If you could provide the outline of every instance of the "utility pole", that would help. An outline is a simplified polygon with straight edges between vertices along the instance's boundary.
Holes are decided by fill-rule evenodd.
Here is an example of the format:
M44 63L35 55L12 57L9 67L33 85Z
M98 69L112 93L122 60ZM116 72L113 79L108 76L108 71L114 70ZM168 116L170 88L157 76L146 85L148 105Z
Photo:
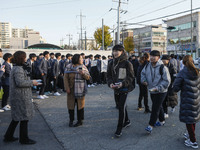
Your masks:
M70 48L70 44L71 36L73 35L70 34L65 35L68 36L69 36L69 50Z
M104 50L104 19L102 19L102 50Z
M121 10L121 5L122 3L125 4L129 4L127 3L129 1L127 0L127 2L120 2L122 1L120 0L117 1L113 0L113 2L117 2L118 4L118 9L115 9L111 8L110 11L113 10L117 10L117 31L116 44L120 44L120 13L124 13L124 14L128 12L125 10Z
M83 50L83 43L82 39L83 41L82 34L83 29L82 24L82 18L87 16L82 15L82 12L80 10L80 15L77 16L80 16L80 31L81 29L80 37L81 43L80 41L81 45L81 50Z
M87 50L87 42L86 31L85 32L85 50Z
M193 24L192 11L192 0L191 1L191 55L193 58L193 45L192 47L193 39Z
M115 26L113 24L113 47L115 44Z

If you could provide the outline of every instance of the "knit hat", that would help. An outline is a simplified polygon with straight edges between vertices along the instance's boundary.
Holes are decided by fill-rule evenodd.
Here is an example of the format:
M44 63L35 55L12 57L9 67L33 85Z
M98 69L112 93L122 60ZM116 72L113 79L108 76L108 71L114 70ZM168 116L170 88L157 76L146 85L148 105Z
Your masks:
M159 56L160 58L160 52L158 50L154 50L150 52L150 55L153 56Z

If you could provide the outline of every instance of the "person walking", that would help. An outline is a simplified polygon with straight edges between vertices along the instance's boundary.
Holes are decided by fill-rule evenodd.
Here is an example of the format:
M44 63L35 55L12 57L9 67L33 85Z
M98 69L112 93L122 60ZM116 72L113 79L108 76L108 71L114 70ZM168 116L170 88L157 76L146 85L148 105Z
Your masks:
M87 87L86 80L88 80L90 79L90 75L85 65L83 65L83 59L81 55L77 54L75 54L72 59L72 63L71 63L68 65L67 66L64 75L64 81L65 89L67 93L67 103L69 115L70 122L69 123L69 127L77 127L82 125L83 124L82 120L84 119L84 112L85 100L85 96L87 92ZM74 118L74 114L75 104L77 104L77 120L78 120L76 124L73 124Z
M138 105L138 109L139 111L142 110L142 100L144 97L144 103L145 109L144 113L151 113L151 112L148 105L148 90L147 85L141 84L141 79L140 81L141 76L141 72L146 64L149 63L149 54L146 54L147 57L145 57L145 55L140 58L139 62L140 64L137 71L138 71L137 74L137 83L139 86L139 92Z
M190 55L186 55L183 59L184 68L179 72L174 82L173 86L173 90L176 92L181 91L180 106L179 117L180 121L186 124L186 127L189 134L189 138L187 140L186 139L184 144L189 147L196 148L198 148L198 145L196 141L195 132L196 123L200 120L200 111L199 113L200 105L200 74L199 69L196 68Z
M128 114L126 106L126 102L128 93L134 89L133 82L135 77L134 76L134 72L132 64L128 61L126 53L124 47L120 45L115 45L112 50L113 58L114 59L110 61L108 65L107 74L107 82L108 86L114 90L114 95L116 103L117 106L119 110L118 123L117 128L115 134L116 137L120 137L122 134L122 129L127 127L131 125L131 123L128 117Z
M163 109L162 104L166 96L168 87L169 87L171 81L169 72L167 68L160 59L160 53L158 50L154 50L150 52L150 63L147 64L143 69L141 73L141 83L148 86L148 90L149 89L152 102L152 110L150 118L149 125L144 129L149 133L151 133L153 129L154 126L161 126L165 124L164 112ZM156 122L158 118L159 118L159 122Z
M12 120L4 136L4 142L13 142L19 139L13 136L16 128L19 122L20 122L20 126L19 141L21 144L35 144L36 142L28 137L28 124L29 120L33 117L34 113L34 109L32 101L31 102L32 96L32 91L31 87L34 85L38 85L38 82L35 80L30 80L30 78L27 74L27 70L24 69L24 65L26 61L26 53L22 51L19 51L15 52L11 61L14 65L10 75L10 100L12 109L11 110L11 114Z

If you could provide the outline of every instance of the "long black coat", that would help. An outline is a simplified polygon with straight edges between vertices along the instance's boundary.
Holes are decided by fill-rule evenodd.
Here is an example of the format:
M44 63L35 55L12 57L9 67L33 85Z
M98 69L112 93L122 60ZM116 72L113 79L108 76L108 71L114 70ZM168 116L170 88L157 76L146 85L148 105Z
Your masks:
M198 76L196 75L186 67L184 67L184 69L179 72L177 76L173 85L173 89L176 93L177 92L180 90L181 90L181 94L180 111L179 118L181 122L183 122L187 124L193 124L198 122L200 118L200 73Z

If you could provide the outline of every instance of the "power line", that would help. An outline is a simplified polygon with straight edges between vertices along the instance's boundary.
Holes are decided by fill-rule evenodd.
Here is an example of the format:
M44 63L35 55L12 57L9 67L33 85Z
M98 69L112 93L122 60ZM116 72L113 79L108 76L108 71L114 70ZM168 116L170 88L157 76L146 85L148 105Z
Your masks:
M155 12L166 9L167 8L177 5L186 1L188 0L183 0L172 4L158 9L144 14L131 18L126 20L127 21L131 20L142 17L146 15L148 15Z
M64 3L78 1L82 1L80 0L67 0L63 1L57 2L46 3L40 4L30 5L20 6L14 7L0 8L0 9L4 10L9 9L15 9L22 8L35 7L48 5L52 5Z
M165 18L169 17L174 16L185 13L192 11L190 10L192 9L185 11L176 13L174 14L169 15L160 17L153 19L142 21L134 23L125 23L128 25L134 25L143 23L148 22L150 22L156 20ZM200 9L200 7L197 8L193 9L192 10L194 11Z

